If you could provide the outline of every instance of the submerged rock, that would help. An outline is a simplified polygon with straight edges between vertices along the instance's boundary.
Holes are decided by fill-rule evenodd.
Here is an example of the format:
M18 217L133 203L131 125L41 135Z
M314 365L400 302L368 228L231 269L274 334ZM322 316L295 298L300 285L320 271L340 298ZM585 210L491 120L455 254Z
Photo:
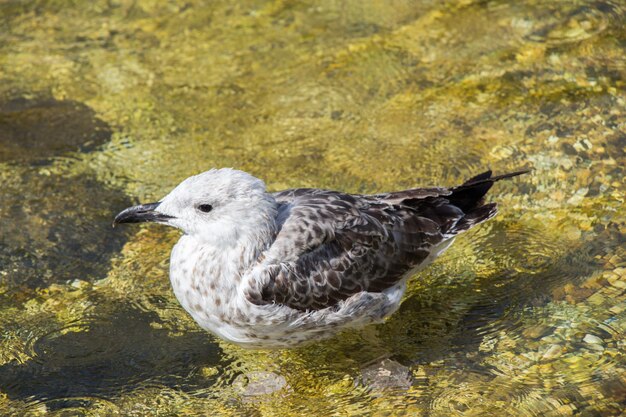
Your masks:
M21 98L0 102L0 162L13 161L31 161L53 157L71 151L84 151L89 150L109 140L111 136L111 130L107 124L95 116L95 112L87 106L79 102L68 100L55 100L50 98L40 99L28 99Z
M270 372L259 371L240 375L236 378L233 384L242 394L245 397L254 397L272 394L288 386L286 380L283 376Z
M593 351L599 352L603 352L605 350L605 346L603 340L593 335L589 334L586 334L583 340L586 344L587 348Z
M361 371L363 383L369 388L374 390L393 389L401 389L406 390L410 388L412 383L409 368L391 359L385 359L377 363L363 368Z
M555 327L541 324L536 325L523 329L523 336L532 339L538 339L545 336L554 331L554 328Z
M552 360L560 356L563 352L563 346L562 346L558 344L551 344L544 352L542 356L543 361L544 360Z

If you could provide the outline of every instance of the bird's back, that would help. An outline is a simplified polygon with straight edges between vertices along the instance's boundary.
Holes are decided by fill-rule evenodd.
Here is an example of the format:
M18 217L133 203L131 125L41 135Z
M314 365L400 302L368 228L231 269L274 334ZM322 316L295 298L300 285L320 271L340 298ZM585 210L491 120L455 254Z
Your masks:
M393 287L403 280L408 272L413 271L434 258L452 237L494 216L497 212L496 203L484 204L483 197L495 181L524 173L518 172L495 177L489 171L472 178L456 188L420 188L376 195L354 195L319 189L295 189L274 193L279 206L279 231L276 239L266 254L265 273L256 291L249 292L249 299L256 304L279 303L294 309L307 311L328 308L360 292L381 292Z

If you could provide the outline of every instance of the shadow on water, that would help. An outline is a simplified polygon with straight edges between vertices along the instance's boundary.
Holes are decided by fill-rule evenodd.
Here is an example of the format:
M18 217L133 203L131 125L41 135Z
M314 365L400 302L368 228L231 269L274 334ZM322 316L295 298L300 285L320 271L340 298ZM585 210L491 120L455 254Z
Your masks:
M386 325L380 327L380 332L391 352L396 352L400 361L407 363L430 363L440 360L479 353L479 348L486 338L494 337L503 330L515 338L520 338L530 309L544 306L555 299L561 288L571 283L579 290L579 284L600 268L595 258L606 248L607 236L598 236L592 240L583 241L578 245L560 253L550 253L552 249L546 246L545 263L532 259L536 254L527 251L516 255L516 262L526 266L520 270L517 265L499 267L491 274L474 277L469 273L442 287L422 290L406 299L399 310ZM490 234L491 245L503 237L501 232L494 228ZM575 295L579 302L594 291L581 291ZM490 259L497 258L497 254L491 254L488 248L481 256ZM542 234L537 231L536 239L542 239Z
M112 132L109 126L104 122L96 117L95 112L83 103L69 100L55 100L51 98L28 99L24 98L16 98L0 102L0 162L10 161L29 162L49 158L73 151L89 151L110 140Z
M71 166L60 165L57 170L46 167L56 158L71 158L74 151L89 152L111 138L111 127L96 117L94 110L79 102L48 98L40 94L28 94L40 98L0 98L0 163L11 163L11 169L2 174L2 205L0 209L0 283L6 284L11 294L19 294L30 289L45 287L53 283L77 279L86 280L102 277L108 269L110 256L120 251L128 236L128 231L111 234L111 216L121 207L127 207L132 203L125 194L100 182L90 173L74 173Z
M499 338L503 332L512 340L519 342L520 355L524 352L525 344L536 336L528 335L537 317L547 331L553 331L558 319L536 311L559 299L557 294L565 287L570 286L576 290L573 302L581 301L596 291L583 289L580 284L600 269L596 256L602 254L608 242L619 244L608 229L593 237L587 236L580 243L565 249L557 239L550 239L540 230L524 228L518 230L496 222L480 243L471 242L471 246L480 245L477 262L481 259L495 260L486 273L476 273L468 259L448 259L441 261L413 279L420 289L412 292L386 323L351 336L347 334L299 349L290 359L296 359L303 368L322 375L340 371L355 375L372 364L380 364L381 358L388 357L415 370L424 366L428 369L435 369L438 363L444 363L445 369L458 370L465 375L457 377L462 380L470 373L490 381L498 375L485 358L493 354L482 346L486 340ZM412 378L413 387L428 388L428 379ZM511 387L512 395L519 394L528 388L521 380L518 387ZM511 253L501 249L510 247L523 248L523 253ZM600 328L587 328L593 333L599 333ZM525 383L532 385L536 381L530 380Z
M17 293L28 289L45 287L51 284L75 279L90 280L101 278L108 270L110 257L121 250L129 235L127 231L112 233L111 224L112 213L131 204L130 199L119 191L105 186L90 175L56 175L40 176L36 170L28 169L5 184L3 191L3 206L0 210L0 270L6 271L0 279L11 291Z
M13 362L0 366L0 390L13 399L26 400L30 402L51 401L59 408L75 406L74 399L81 401L91 398L110 399L141 386L159 385L185 391L191 391L213 385L220 375L202 376L197 371L203 367L224 364L221 351L204 332L187 332L179 336L171 336L167 329L156 328L150 324L161 322L157 314L127 307L111 316L88 319L34 339L30 346L31 359L22 364Z
M407 351L416 353L415 359L419 362L436 361L451 351L472 351L483 339L486 334L503 330L515 332L520 330L520 318L528 308L540 308L551 302L564 300L563 287L571 287L573 291L568 298L569 302L580 302L596 291L583 288L580 284L602 268L597 258L606 252L608 246L624 245L624 238L609 227L600 229L585 236L575 245L565 248L559 238L547 236L542 231L528 227L507 226L495 221L491 228L478 242L468 240L453 244L481 246L473 262L480 263L483 258L492 262L487 273L477 273L471 259L448 257L437 262L410 280L407 295L400 308L385 324L378 326L383 340L388 340L389 352L404 351L401 347L408 343ZM502 248L516 248L515 253ZM437 351L437 357L430 357L433 351ZM417 283L418 289L410 288ZM435 344L439 348L431 349Z

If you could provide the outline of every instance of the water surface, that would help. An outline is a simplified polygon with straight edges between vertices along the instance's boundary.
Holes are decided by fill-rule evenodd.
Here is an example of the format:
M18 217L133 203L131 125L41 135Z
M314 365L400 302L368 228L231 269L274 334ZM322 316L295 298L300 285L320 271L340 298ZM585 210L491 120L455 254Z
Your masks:
M626 181L626 4L615 1L300 1L114 1L5 1L0 4L0 412L5 415L425 415L613 416L626 409ZM111 217L134 202L157 200L185 177L221 165L243 169L264 179L272 191L290 187L323 187L355 192L379 192L421 185L454 185L489 167L499 173L532 166L533 174L496 185L488 198L501 204L498 217L462 236L442 258L412 281L401 309L385 323L301 349L265 352L245 351L201 331L176 302L167 279L168 253L179 234L153 225L111 230ZM407 372L401 384L389 384L367 371L387 357ZM282 389L254 396L254 377L261 375Z

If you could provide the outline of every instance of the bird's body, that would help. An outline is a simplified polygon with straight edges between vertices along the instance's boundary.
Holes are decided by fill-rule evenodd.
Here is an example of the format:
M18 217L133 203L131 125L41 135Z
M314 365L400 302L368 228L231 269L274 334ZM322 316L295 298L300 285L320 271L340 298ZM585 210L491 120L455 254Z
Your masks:
M309 341L328 337L343 329L381 321L399 308L407 279L426 266L450 245L456 235L494 216L497 210L495 204L483 204L482 198L496 180L517 175L521 172L495 177L486 172L455 188L421 188L376 195L357 195L318 189L296 189L267 194L263 182L241 171L222 169L213 170L187 179L160 202L127 209L118 215L116 222L156 221L178 227L185 232L173 249L170 262L170 278L177 299L200 326L225 339L244 346L256 348L292 347Z

